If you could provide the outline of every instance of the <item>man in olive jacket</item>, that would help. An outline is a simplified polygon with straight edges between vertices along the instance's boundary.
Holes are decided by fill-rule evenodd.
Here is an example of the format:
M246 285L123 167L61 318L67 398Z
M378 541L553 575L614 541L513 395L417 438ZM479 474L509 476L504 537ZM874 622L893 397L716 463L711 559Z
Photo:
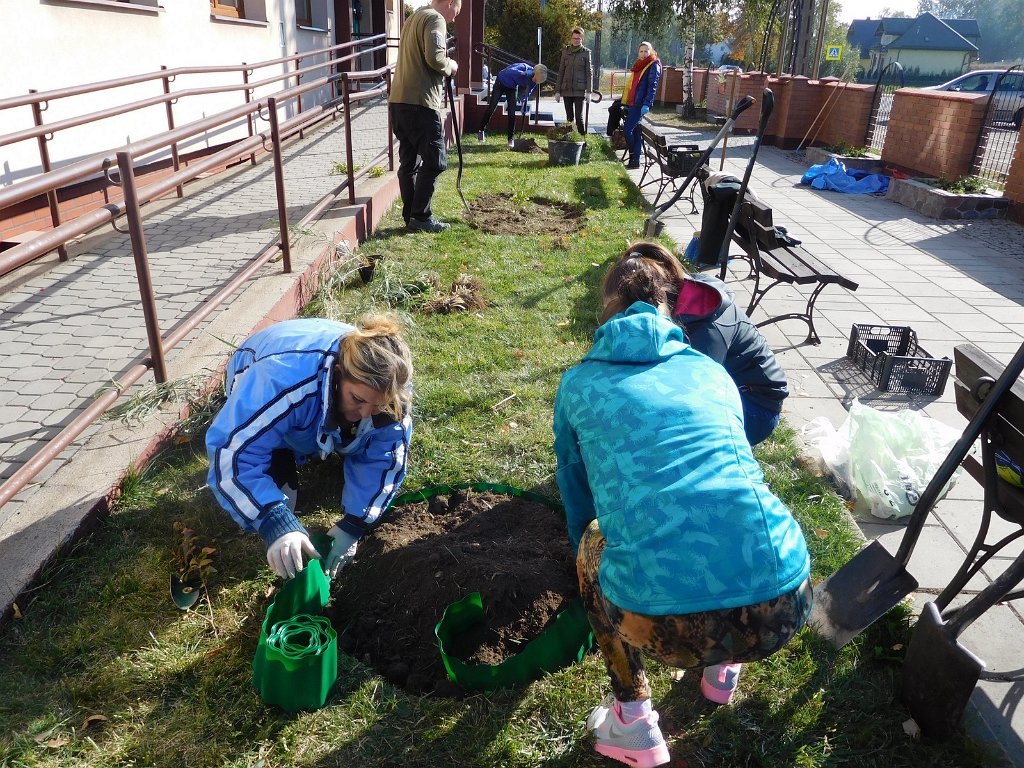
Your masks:
M453 22L461 9L461 0L432 0L430 5L419 8L405 21L400 41L397 65L389 99L389 106L394 133L399 142L399 167L397 172L403 205L403 216L409 230L436 233L447 229L451 226L434 218L431 203L437 177L447 168L447 156L440 113L445 101L444 77L456 75L457 62L447 56L447 23Z
M591 51L582 45L584 32L583 28L578 26L572 30L570 45L565 46L562 52L556 85L556 100L565 100L566 120L571 122L575 119L576 126L580 133L585 133L584 112L584 100L592 89L592 74Z

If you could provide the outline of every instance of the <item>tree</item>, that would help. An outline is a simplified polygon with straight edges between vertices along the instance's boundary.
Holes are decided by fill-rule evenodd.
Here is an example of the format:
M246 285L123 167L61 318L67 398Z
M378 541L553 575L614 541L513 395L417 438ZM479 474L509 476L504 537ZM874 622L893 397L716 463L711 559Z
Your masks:
M582 0L549 0L542 9L538 0L505 0L502 14L498 24L498 46L528 61L537 61L537 27L542 28L543 61L553 73L557 71L563 47L568 43L572 28L577 25L592 28L598 24L595 14L584 6Z
M1011 61L1024 59L1024 15L1020 11L1020 0L919 0L918 13L929 12L940 18L977 19L981 33L980 56L983 61Z
M629 26L653 36L653 31L670 29L674 21L681 20L685 22L691 19L694 10L699 14L710 14L721 10L731 4L724 0L608 0L607 12L616 20L616 30Z

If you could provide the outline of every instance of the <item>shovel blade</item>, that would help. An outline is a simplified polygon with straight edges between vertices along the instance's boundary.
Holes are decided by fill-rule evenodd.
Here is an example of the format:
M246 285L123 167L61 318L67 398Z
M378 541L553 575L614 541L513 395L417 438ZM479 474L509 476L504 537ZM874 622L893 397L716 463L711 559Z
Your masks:
M983 661L959 643L933 602L928 602L913 632L902 670L902 701L925 735L935 739L944 739L958 727L969 699L985 666Z
M876 540L862 550L831 576L815 587L812 611L808 624L821 636L831 641L836 648L842 647L901 601L919 585L906 569Z

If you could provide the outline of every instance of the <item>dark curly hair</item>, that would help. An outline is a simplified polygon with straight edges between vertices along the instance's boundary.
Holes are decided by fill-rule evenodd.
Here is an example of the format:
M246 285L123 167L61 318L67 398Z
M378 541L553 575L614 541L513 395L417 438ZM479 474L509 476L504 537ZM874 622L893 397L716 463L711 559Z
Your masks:
M642 301L657 307L663 304L674 307L681 284L686 274L678 260L665 248L659 244L650 242L638 242L629 247L611 267L602 282L601 293L603 308L599 319L602 323L627 308L636 301Z

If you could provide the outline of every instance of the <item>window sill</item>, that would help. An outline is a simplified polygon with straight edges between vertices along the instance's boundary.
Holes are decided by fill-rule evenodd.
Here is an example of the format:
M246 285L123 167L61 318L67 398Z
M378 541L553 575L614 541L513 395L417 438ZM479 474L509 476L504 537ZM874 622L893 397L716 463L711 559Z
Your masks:
M328 30L323 28L302 24L297 24L297 28L301 30L319 33L327 34Z
M114 0L45 0L46 4L89 7L100 9L107 9L118 10L149 15L157 15L165 10L163 6L138 2L118 2Z
M215 14L211 13L211 21L235 25L263 27L268 27L268 21L255 20Z

